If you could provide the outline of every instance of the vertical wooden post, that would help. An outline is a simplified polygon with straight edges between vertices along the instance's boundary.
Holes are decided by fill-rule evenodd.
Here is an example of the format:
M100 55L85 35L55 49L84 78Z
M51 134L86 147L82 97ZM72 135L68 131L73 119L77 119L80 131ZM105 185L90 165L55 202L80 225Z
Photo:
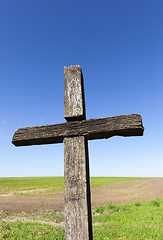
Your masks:
M78 120L84 120L86 119L85 108L84 87L83 82L83 75L81 69L82 68L78 65L74 66L66 67L64 67L64 116L67 121Z
M65 240L88 240L92 239L92 232L91 209L90 197L89 170L89 162L87 148L87 139L86 141L83 135L78 137L64 138L64 181L65 185L64 189L65 209Z
M65 217L65 240L92 240L92 230L91 207L90 193L89 172L88 143L84 136L79 136L75 137L64 137L64 181ZM84 95L83 78L81 69L78 65L64 68L64 116L67 121L82 120L86 118L85 111L85 104Z
M12 142L15 146L20 146L35 145L55 143L60 143L64 140L64 176L65 192L64 196L65 200L65 240L93 240L92 231L91 206L89 174L88 142L85 138L86 134L88 139L106 138L118 135L121 136L142 136L144 129L141 116L136 114L131 115L117 116L109 118L98 119L94 119L86 121L81 121L86 119L83 79L82 71L79 65L64 68L64 116L67 121L76 121L71 123L25 128L21 128L14 134Z

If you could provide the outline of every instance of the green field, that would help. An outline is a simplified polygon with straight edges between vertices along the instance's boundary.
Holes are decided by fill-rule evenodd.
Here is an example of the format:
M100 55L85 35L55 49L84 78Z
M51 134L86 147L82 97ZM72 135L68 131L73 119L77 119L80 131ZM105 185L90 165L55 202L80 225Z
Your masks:
M118 205L114 205L110 203L106 206L94 208L92 216L93 222L93 234L94 240L112 239L141 240L163 240L163 200L159 199L148 202L144 203L136 202L134 204ZM64 234L64 228L46 223L39 223L38 220L45 220L49 219L48 213L23 213L30 219L34 219L36 222L25 222L18 221L14 222L8 221L0 221L0 239L14 239L16 240L37 239L41 240L46 239L53 239L57 240L65 239ZM52 218L59 222L63 219L56 216L58 215L53 215ZM1 214L1 218L5 218L4 214ZM10 216L12 220L13 216Z
M96 240L112 239L123 240L163 240L163 199L157 199L149 202L142 203L140 202L136 202L132 204L118 205L114 205L110 202L105 206L99 207L99 206L92 209L93 232L93 239ZM60 240L65 239L64 234L64 214L50 211L43 212L23 212L19 214L4 212L0 211L0 240L4 239L13 240L30 240L34 239L45 240L51 239ZM64 177L36 177L34 178L0 178L0 184L1 194L14 193L12 194L20 195L56 193L62 191L64 187ZM128 180L141 179L139 178L96 178L92 177L91 180L91 187L94 187Z
M27 195L46 194L50 194L54 193L63 192L64 190L64 177L30 177L28 178L0 178L0 194L4 194L11 193L17 195ZM121 177L92 177L91 176L90 181L91 188L94 187L105 185L112 183L137 179L141 179L141 178Z

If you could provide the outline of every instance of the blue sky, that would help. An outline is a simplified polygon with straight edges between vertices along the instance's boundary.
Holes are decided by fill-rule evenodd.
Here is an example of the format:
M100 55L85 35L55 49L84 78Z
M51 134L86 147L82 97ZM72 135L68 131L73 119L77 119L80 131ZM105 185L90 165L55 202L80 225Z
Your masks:
M105 140L99 140L89 141L90 170L91 176L128 176L163 177L163 142L162 138L163 132L162 124L163 114L163 41L163 1L141 0L114 0L92 1L34 0L0 0L0 7L0 177L39 176L63 176L64 166L63 144L58 144L24 147L15 147L11 142L13 134L18 128L32 126L61 123L65 122L64 115L64 93L63 70L64 66L80 65L83 71L84 79L87 118L98 118L135 113L141 114L145 130L143 137L115 137Z

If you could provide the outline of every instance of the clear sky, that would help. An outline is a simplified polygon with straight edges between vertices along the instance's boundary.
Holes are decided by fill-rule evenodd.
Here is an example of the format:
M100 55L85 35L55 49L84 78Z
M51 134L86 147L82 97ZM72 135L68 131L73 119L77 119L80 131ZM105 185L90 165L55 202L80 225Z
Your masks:
M142 116L145 129L144 137L113 137L109 139L89 141L90 170L91 176L128 176L163 177L163 69L163 0L105 0L101 1L91 0L74 1L58 0L0 0L0 7L0 177L35 176L63 176L64 164L63 144L58 144L24 147L15 147L11 142L13 134L18 128L50 124L55 124L65 122L64 115L64 87L63 70L64 66L81 65L84 79L87 118L99 118L127 114L137 113Z

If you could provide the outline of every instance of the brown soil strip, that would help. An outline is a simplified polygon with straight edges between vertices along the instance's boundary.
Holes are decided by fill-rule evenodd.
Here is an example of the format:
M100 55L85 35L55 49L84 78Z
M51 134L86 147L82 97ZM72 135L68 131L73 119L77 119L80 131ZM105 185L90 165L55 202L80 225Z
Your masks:
M101 206L106 204L111 201L114 204L119 204L132 203L136 201L144 202L145 201L149 201L153 199L159 198L163 198L163 178L155 178L151 179L140 179L111 184L103 186L97 187L91 189L91 198L92 206ZM6 195L0 196L0 209L4 212L10 212L19 213L29 211L46 211L48 210L61 212L64 211L64 193L60 193L56 194L43 195L29 196L20 196Z

